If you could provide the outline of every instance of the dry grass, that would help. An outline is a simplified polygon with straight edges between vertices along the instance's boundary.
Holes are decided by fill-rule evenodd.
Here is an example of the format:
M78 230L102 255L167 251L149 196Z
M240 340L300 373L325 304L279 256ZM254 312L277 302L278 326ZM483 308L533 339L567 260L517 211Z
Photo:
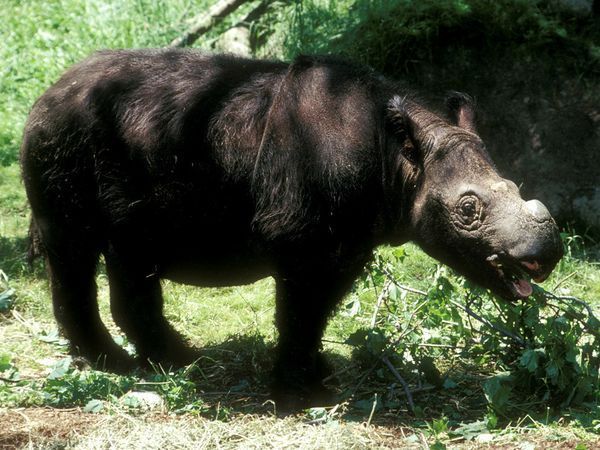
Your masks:
M396 448L402 437L401 430L387 427L367 426L361 423L345 423L331 422L321 425L310 424L298 417L293 416L278 418L273 415L241 415L225 422L200 417L151 414L135 416L119 412L109 415L86 414L77 409L61 410L45 408L24 408L0 412L0 421L5 425L0 432L0 449L19 448L67 448L90 449L124 448L131 449L283 449L291 448L314 449L357 449ZM416 447L409 441L403 448Z
M19 408L0 412L0 450L24 448L36 449L57 448L82 449L295 449L388 449L395 448L412 449L433 447L433 441L417 431L397 426L368 425L364 422L344 422L332 421L322 424L312 424L302 416L277 417L271 414L259 415L239 415L226 422L188 415L179 416L153 413L133 415L114 409L111 414L87 414L76 408L64 410L45 408ZM579 448L600 449L600 440L572 430L541 426L534 430L517 427L508 428L498 435L484 435L473 441L453 440L446 443L448 449L574 449Z

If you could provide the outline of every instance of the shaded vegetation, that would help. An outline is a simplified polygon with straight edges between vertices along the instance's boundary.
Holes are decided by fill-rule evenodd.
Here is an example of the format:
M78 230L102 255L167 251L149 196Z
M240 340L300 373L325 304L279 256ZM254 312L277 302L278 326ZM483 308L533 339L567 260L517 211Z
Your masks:
M306 1L296 3L292 32L287 35L285 41L286 56L291 57L299 52L343 54L368 64L385 73L417 76L422 72L424 62L451 69L437 74L437 79L453 74L457 77L469 76L459 69L479 67L480 63L496 60L499 55L505 55L515 61L530 61L560 54L560 61L554 61L556 70L570 69L582 74L597 68L600 61L600 27L592 15L578 17L564 12L555 2L514 0L491 1L487 0L454 0L442 2L427 0L416 2L406 0L345 2L332 0L328 2Z

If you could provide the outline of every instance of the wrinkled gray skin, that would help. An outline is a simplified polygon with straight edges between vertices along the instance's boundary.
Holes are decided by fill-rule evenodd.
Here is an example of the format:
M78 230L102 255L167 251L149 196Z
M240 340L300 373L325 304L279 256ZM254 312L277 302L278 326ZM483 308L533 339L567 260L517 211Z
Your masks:
M448 100L448 105L453 113L455 125L451 125L414 103L396 98L391 102L390 109L397 112L399 124L407 129L411 139L417 145L421 163L413 163L415 194L409 221L411 236L427 253L452 267L477 283L488 288L501 297L511 300L528 297L533 291L528 278L540 282L546 279L563 254L558 228L545 206L537 200L524 201L520 196L518 187L511 181L500 176L484 148L484 144L475 132L471 100L466 95L458 94Z

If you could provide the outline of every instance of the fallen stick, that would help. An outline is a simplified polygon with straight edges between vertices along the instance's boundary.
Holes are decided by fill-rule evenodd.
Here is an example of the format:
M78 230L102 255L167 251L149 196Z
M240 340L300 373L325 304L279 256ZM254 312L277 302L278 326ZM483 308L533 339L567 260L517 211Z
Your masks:
M543 289L543 295L547 298L564 301L569 301L574 302L582 306L587 310L588 316L597 320L599 320L595 316L591 307L588 303L576 297L572 296L563 296L557 295Z
M207 32L225 17L234 11L243 4L250 0L220 0L212 6L206 14L198 16L194 19L193 24L183 35L177 38L170 43L169 47L184 47L189 45L196 41L201 36Z
M414 403L411 392L407 383L400 374L397 370L391 363L386 355L381 358L386 365L402 386L408 402L410 411L414 413Z
M23 380L15 380L3 377L0 377L0 381L2 382L11 383L17 383Z

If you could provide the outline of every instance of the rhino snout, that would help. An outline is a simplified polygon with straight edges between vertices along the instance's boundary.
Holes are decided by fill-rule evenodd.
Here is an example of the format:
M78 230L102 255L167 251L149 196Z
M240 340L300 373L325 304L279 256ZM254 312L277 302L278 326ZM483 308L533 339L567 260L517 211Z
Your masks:
M524 209L531 220L525 220L518 234L519 238L508 252L512 259L519 262L521 267L537 282L544 281L549 275L563 255L563 248L559 231L548 209L539 200L531 200L524 203Z

